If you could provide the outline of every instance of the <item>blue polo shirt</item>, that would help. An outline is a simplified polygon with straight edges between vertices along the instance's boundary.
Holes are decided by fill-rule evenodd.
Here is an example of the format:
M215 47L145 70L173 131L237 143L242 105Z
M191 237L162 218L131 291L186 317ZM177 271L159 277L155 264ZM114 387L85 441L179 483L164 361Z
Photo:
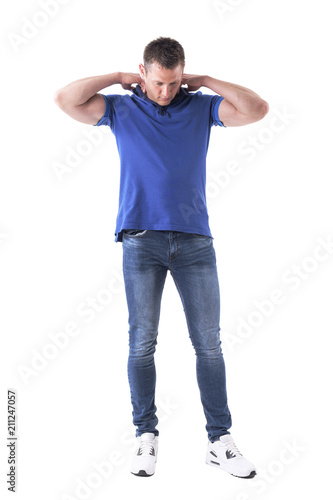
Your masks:
M115 233L115 241L122 241L122 230L130 229L166 230L200 234L212 237L209 225L206 201L206 158L212 125L224 126L218 116L218 106L224 98L218 95L204 95L200 91L192 93L183 87L169 105L161 106L148 98L138 84L129 95L103 95L105 102L105 113L96 126L106 125L110 127L116 139L120 160L120 178L119 205Z

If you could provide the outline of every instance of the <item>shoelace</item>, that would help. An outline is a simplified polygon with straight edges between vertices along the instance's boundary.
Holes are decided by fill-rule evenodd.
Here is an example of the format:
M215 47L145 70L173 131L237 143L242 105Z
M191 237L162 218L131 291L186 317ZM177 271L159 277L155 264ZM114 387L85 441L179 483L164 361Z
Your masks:
M242 455L233 441L232 440L227 443L221 443L221 446L225 447L227 451L228 451L236 457L242 457Z
M141 443L137 454L140 455L153 455L154 449L152 445L147 441L148 442L143 442Z

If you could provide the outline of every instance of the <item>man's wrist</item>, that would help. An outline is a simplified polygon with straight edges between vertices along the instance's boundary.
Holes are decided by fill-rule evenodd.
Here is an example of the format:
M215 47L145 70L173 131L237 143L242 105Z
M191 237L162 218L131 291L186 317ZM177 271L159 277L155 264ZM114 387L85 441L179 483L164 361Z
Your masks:
M212 78L208 75L204 75L203 77L202 84L203 87L210 88L211 82L212 82Z
M113 81L113 84L122 84L123 73L121 72L115 72L117 73L113 73L110 75Z

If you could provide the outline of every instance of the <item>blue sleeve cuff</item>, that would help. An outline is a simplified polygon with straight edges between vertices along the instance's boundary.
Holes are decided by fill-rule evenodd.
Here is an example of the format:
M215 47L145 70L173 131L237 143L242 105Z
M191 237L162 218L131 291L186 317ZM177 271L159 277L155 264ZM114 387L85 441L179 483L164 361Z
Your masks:
M96 126L105 125L109 125L110 109L110 104L107 98L108 97L103 94L99 94L103 96L105 103L105 110L104 114L97 124L93 125Z
M219 105L220 105L224 98L225 97L220 96L216 101L214 107L213 113L214 119L214 125L218 125L224 127L226 127L225 126L221 120L220 120L218 112L219 112Z

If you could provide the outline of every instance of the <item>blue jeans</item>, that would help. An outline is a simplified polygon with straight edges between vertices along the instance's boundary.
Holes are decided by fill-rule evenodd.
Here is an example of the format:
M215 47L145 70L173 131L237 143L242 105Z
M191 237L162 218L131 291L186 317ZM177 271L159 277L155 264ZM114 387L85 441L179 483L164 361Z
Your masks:
M218 279L213 241L210 237L181 232L148 230L140 231L126 230L123 236L123 271L129 315L129 345L128 374L133 412L133 423L137 427L136 437L148 431L158 436L155 397L156 375L154 357L157 340L161 299L167 273L170 271L181 298L185 312L190 338L196 354L196 371L201 400L207 423L206 428L209 440L214 441L224 434L228 434L231 426L231 418L227 401L225 367L221 346L219 321L220 317L220 300Z

